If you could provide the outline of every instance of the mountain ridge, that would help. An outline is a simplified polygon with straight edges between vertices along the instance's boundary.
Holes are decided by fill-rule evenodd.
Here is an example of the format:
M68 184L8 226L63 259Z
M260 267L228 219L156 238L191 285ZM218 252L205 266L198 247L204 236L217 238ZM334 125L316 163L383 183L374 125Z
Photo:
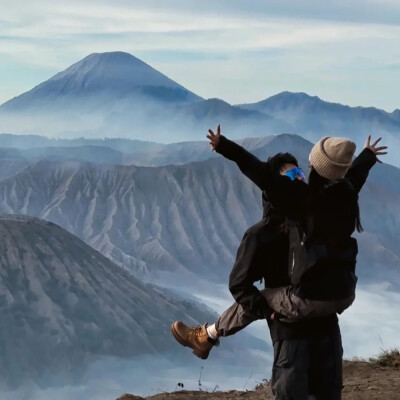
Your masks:
M245 230L261 218L261 194L258 188L243 176L233 163L219 157L178 166L174 165L155 167L100 165L77 161L60 162L54 161L42 161L7 179L0 182L0 212L33 215L53 221L76 235L118 264L123 265L139 276L167 285L190 281L201 276L212 279L216 282L224 281L233 262L237 246ZM386 281L385 272L389 268L392 277L398 276L393 266L400 262L400 256L396 242L400 223L399 217L400 187L397 182L400 171L393 167L377 164L361 195L362 222L367 232L360 236L360 248L359 263L367 267L359 269L360 274L370 280ZM308 164L308 155L312 144L301 138L283 134L253 150L255 154L263 159L279 151L294 151L303 167ZM396 285L393 277L390 284ZM372 209L373 213L363 211Z
M372 107L353 107L325 101L316 96L310 96L305 93L282 92L256 103L232 105L220 99L203 99L130 54L118 52L92 54L29 91L0 105L0 121L4 130L16 133L44 133L52 136L89 137L104 135L111 137L147 138L154 141L165 142L189 140L220 122L232 138L239 138L287 132L299 134L314 142L323 136L346 136L361 145L369 131L384 136L390 146L400 146L400 116L398 108L391 113ZM396 157L389 153L388 157L393 164L399 165Z

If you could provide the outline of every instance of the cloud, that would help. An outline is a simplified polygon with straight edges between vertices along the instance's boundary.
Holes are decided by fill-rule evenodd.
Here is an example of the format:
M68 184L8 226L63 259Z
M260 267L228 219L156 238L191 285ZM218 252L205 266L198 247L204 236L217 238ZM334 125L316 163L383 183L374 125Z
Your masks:
M344 347L346 358L357 357L366 357L375 356L380 353L381 349L400 348L400 342L397 334L400 330L400 321L398 317L398 312L400 305L400 293L388 292L384 286L370 287L359 289L357 293L357 298L353 306L343 314L340 318Z
M371 0L334 3L309 0L303 2L263 0L240 1L232 0L211 1L173 0L166 2L154 0L138 1L117 0L111 3L105 0L61 1L39 0L35 2L4 0L1 5L0 30L0 51L2 68L12 71L33 65L49 72L49 77L91 53L120 50L132 53L203 97L220 97L232 103L256 101L282 90L296 90L314 93L331 100L354 105L374 105L385 108L396 108L397 90L391 79L396 69L389 70L388 78L381 76L387 69L386 65L400 64L400 55L394 52L400 36L400 7L396 2L387 0L382 4ZM37 80L31 79L30 86L20 84L20 75L14 72L15 95L41 82L43 74L38 74ZM0 75L0 85L8 89L0 94L0 101L6 101L11 92L9 72L6 79Z

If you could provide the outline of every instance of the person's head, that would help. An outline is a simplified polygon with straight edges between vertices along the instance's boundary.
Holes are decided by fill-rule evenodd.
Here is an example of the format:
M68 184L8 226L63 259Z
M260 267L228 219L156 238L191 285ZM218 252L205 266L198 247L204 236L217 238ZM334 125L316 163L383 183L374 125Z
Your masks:
M337 137L324 137L315 144L310 153L309 159L311 169L308 180L309 185L311 189L317 192L331 182L344 178L351 165L356 148L356 144L348 139ZM362 228L357 197L342 189L346 185L343 181L341 185L342 194L355 201L348 201L348 207L354 207L355 211L355 225L357 230L361 232Z
M351 165L356 148L356 144L348 139L337 137L324 137L315 144L310 153L309 159L311 168L323 178L330 180L335 180L343 178Z
M298 162L296 158L292 154L288 153L277 153L277 154L269 158L267 162L272 173L273 174L279 174L284 175L288 172L297 168L298 168Z

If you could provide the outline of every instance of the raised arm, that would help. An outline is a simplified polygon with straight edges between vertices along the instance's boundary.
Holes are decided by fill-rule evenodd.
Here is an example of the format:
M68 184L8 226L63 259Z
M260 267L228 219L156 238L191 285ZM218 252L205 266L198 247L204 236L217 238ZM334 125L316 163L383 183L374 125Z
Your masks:
M210 129L207 137L210 141L211 148L228 159L236 163L243 174L245 175L263 191L265 188L267 165L242 147L234 142L221 135L220 130L220 126L219 124L215 133Z
M369 135L365 146L363 151L354 160L345 177L350 181L357 192L360 192L369 174L370 169L374 166L377 161L382 162L376 157L379 155L383 155L388 153L383 150L387 150L387 146L376 147L381 138L377 139L374 143L370 144L371 136Z

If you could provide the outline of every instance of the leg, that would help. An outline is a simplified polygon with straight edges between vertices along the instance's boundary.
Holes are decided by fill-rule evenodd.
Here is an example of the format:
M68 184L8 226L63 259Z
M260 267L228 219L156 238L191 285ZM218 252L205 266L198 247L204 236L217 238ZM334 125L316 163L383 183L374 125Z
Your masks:
M342 382L342 358L343 354L340 331L338 328L335 332L330 335L311 342L311 348L310 383L310 392L314 395L317 400L341 400Z
M268 251L269 246L278 235L277 228L268 226L265 221L261 221L247 230L240 244L233 269L230 275L229 287L235 299L245 306L234 304L222 314L216 323L210 326L205 325L196 327L189 327L179 320L170 325L174 338L183 345L192 348L194 353L201 358L206 359L212 347L218 343L218 336L229 336L242 329L255 320L265 318L265 310L268 309L268 304L254 283L260 279L265 271L265 265L271 259L272 251Z
M192 348L195 355L203 359L207 359L210 351L214 345L219 345L218 336L229 336L244 328L252 322L258 319L258 318L238 304L235 303L225 311L218 319L214 325L210 326L206 324L202 326L190 327L186 326L183 322L179 321L174 322L171 326L171 330L172 334L177 341L184 346Z
M310 345L308 340L282 340L274 343L274 359L271 384L272 391L276 400L308 400L308 373L310 361Z
M223 312L214 325L218 336L222 336L224 337L232 335L241 330L251 323L259 319L259 318L248 310L243 308L240 304L234 303L233 305Z

